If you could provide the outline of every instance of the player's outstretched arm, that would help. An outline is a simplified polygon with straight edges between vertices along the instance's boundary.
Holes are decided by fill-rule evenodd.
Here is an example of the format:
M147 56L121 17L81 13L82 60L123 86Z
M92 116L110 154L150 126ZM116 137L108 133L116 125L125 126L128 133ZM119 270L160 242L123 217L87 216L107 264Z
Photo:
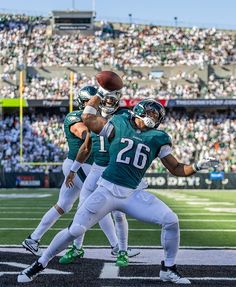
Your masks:
M101 96L93 96L89 101L83 112L82 117L82 119L84 123L88 128L90 130L98 134L99 134L107 122L107 120L101 116L97 114L98 109L101 101Z
M181 163L171 154L170 154L165 157L161 159L161 160L163 164L170 172L172 174L176 176L181 176L186 177L191 175L195 173L195 171L192 166L193 165L186 165L182 163Z
M89 156L91 152L92 143L90 134L88 131L85 136L86 136L84 141L82 145L80 147L76 156L76 158L73 163L70 169L70 171L66 179L65 183L67 187L72 187L74 186L74 182L73 181L75 176L77 172L81 166L86 160Z
M206 169L217 166L219 163L219 161L213 158L205 158L197 162L192 165L188 165L181 163L171 154L167 155L167 156L162 158L161 160L163 164L170 172L172 174L176 176L180 176L185 177L190 176L195 173L201 170Z

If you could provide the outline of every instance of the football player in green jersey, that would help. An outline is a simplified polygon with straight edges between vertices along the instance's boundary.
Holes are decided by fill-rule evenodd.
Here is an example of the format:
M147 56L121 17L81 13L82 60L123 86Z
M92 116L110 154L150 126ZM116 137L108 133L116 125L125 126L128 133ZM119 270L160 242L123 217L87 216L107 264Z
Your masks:
M98 135L92 132L91 134L92 146L92 153L94 156L94 162L90 171L84 183L80 193L80 197L79 206L81 206L86 198L96 189L98 180L107 166L109 161L109 147L110 145L107 138ZM109 241L112 248L111 254L117 256L119 250L128 250L128 257L133 257L139 254L139 250L132 249L127 247L128 243L128 223L125 214L119 211L113 211L112 213L115 223L115 227L110 213L100 220L99 224ZM107 93L100 106L100 113L107 119L111 118L114 115L129 114L129 109L119 108L120 95L120 91ZM59 262L62 264L68 264L73 262L77 259L84 255L84 251L82 247L83 244L84 234L74 241L73 245L68 250L65 255L60 258ZM73 186L75 171L71 171L67 177L66 182L68 186ZM129 262L118 260L117 264L124 266ZM147 187L146 183L142 181L139 186L139 189ZM74 163L79 167L80 165L80 161Z
M77 103L78 101L79 110L74 111L67 114L64 121L64 130L69 149L66 160L65 158L62 168L64 176L66 177L73 166L73 162L75 159L78 150L81 146L80 160L83 164L77 171L74 181L74 186L71 188L67 188L65 181L65 179L60 189L58 202L45 213L36 229L22 242L23 247L38 257L43 253L39 246L39 242L43 236L62 215L70 211L75 201L78 199L80 191L93 162L93 156L88 157L88 152L90 143L88 130L81 119L82 112L86 104L92 96L96 94L97 89L92 86L88 86L79 90L78 94L76 97Z
M45 268L50 260L58 253L68 246L69 243L94 225L107 214L114 210L119 210L141 221L162 225L161 241L164 251L164 259L161 264L160 280L180 284L190 284L189 280L181 275L177 270L175 262L179 246L179 223L177 215L164 203L154 195L146 191L136 189L147 169L153 160L158 157L166 168L174 175L187 177L200 170L209 168L218 164L216 160L211 158L203 159L191 165L187 165L180 162L172 155L172 144L169 135L163 131L157 129L160 124L163 120L165 113L164 109L161 104L153 100L148 100L142 101L135 106L133 110L133 116L122 115L114 116L109 121L96 113L101 100L104 96L103 91L90 100L83 113L83 120L87 127L94 132L109 139L111 144L109 151L110 158L109 163L99 180L97 189L85 200L83 204L77 211L71 225L57 234L52 241L41 257L18 275L18 282L30 282ZM127 250L119 251L120 258L127 257Z

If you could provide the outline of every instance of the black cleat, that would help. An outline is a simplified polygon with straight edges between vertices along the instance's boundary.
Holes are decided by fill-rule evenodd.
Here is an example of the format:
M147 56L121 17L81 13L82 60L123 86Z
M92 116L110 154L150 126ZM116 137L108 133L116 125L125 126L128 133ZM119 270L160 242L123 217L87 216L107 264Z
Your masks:
M166 267L164 263L164 261L162 261L161 264L160 276L160 280L164 281L165 282L171 282L177 284L191 284L190 280L182 276L177 270L177 266L175 265L174 265L170 267Z
M42 264L37 261L36 261L31 265L29 266L20 273L17 278L17 282L21 283L25 283L33 281L39 274L39 273L43 271L44 268L43 268Z

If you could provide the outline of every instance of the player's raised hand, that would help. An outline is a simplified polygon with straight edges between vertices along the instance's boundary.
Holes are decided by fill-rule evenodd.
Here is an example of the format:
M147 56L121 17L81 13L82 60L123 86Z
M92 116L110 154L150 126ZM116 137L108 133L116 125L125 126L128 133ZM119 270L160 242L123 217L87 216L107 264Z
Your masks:
M99 87L97 91L97 94L95 94L101 98L101 101L105 96L106 95L110 92L108 91L107 91L101 87Z
M98 85L99 83L99 88L97 92L97 96L99 96L102 100L106 95L110 94L113 94L114 98L116 96L116 92L120 91L123 87L123 82L119 75L112 71L102 71L97 74L96 73L96 78Z
M207 169L213 167L217 167L219 165L220 161L212 157L206 157L208 158L204 158L193 164L193 168L195 171L199 171L205 169Z
M76 173L72 171L71 170L66 178L66 182L65 180L66 187L72 188L74 186L74 182L73 181L76 174Z

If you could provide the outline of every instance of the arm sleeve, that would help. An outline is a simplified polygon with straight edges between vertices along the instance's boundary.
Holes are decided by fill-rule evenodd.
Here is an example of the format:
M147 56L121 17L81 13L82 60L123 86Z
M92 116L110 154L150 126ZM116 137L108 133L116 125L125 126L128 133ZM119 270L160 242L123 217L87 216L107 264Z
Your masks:
M156 142L157 140L160 146L156 153L156 157L159 157L160 159L166 156L172 152L171 146L172 148L172 142L171 138L167 133L163 131L159 131L158 137L156 138L155 139Z
M166 144L167 145L163 145L160 150L158 154L158 156L160 159L163 158L168 155L172 153L172 149L171 146Z
M102 130L101 130L99 134L101 136L105 136L103 137L109 138L109 137L114 129L114 125L110 122L108 121L104 126Z

